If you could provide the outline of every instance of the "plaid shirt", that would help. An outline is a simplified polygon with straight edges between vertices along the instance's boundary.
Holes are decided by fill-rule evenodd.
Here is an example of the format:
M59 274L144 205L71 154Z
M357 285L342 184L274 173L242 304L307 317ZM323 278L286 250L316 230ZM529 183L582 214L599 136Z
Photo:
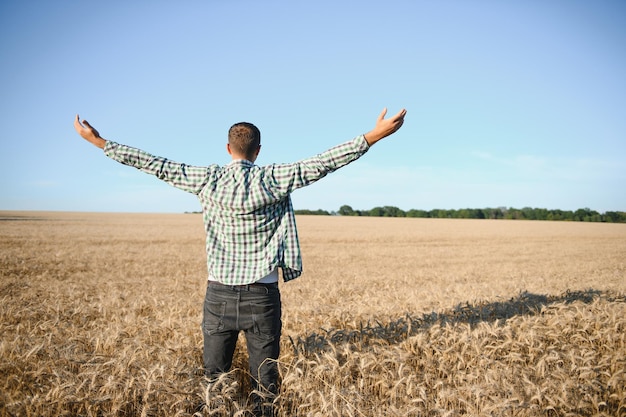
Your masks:
M276 164L260 167L247 160L235 160L225 166L213 165L203 167L187 165L152 155L139 149L108 141L104 149L105 154L116 161L153 175L175 187L197 195L201 203L206 234L206 246L208 270L210 278L228 285L244 285L258 281L278 267L282 269L284 282L296 278L302 274L302 263L294 213L290 197L293 191L312 183L341 167L359 158L370 148L361 134L351 141L334 147L316 156L289 164Z

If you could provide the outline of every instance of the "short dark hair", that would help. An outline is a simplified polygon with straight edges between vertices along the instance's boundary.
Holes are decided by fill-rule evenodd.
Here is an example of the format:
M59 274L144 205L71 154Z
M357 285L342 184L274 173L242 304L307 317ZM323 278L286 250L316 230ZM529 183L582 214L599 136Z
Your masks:
M260 146L261 135L259 129L253 124L246 122L239 122L230 127L228 134L228 141L231 147L237 153L248 158L252 158Z

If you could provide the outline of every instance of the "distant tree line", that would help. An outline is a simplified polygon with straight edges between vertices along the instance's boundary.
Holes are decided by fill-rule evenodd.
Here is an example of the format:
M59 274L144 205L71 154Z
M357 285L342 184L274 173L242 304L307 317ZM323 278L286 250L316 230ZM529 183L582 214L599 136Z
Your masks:
M586 208L579 209L575 211L525 207L520 209L503 207L493 208L442 209L424 210L413 209L406 211L393 206L375 207L369 210L354 210L350 205L342 205L337 212L331 212L324 210L295 210L295 214L310 215L330 215L353 216L388 217L435 218L490 219L541 220L564 221L602 222L619 223L626 223L626 212L618 211L609 211L602 213Z

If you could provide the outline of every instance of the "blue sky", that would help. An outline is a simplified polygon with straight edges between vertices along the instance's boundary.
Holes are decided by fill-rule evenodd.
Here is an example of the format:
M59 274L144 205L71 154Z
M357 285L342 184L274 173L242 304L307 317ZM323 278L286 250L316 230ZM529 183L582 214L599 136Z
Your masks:
M77 113L91 122L104 137L191 165L226 164L230 160L225 150L227 129L235 122L249 121L261 128L263 148L257 163L290 162L313 155L371 129L383 106L392 114L405 107L409 113L400 132L373 147L362 159L292 195L295 208L336 210L345 203L358 210L387 205L408 209L507 207L536 207L572 210L585 207L600 211L626 210L626 3L620 0L430 1L159 1L59 2L10 0L0 3L0 210L47 210L141 212L178 212L199 210L197 199L134 169L113 162L73 132L72 121Z

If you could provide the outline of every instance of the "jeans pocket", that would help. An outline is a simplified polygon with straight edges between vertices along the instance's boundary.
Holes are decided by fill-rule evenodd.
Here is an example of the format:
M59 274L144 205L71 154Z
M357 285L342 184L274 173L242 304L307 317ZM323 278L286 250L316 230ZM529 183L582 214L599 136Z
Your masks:
M276 302L254 303L250 304L254 329L255 334L269 340L280 337L282 324L281 319L281 310L280 301Z
M205 300L204 306L203 323L203 332L209 335L213 334L220 331L224 328L224 319L226 307L226 302L212 301Z

